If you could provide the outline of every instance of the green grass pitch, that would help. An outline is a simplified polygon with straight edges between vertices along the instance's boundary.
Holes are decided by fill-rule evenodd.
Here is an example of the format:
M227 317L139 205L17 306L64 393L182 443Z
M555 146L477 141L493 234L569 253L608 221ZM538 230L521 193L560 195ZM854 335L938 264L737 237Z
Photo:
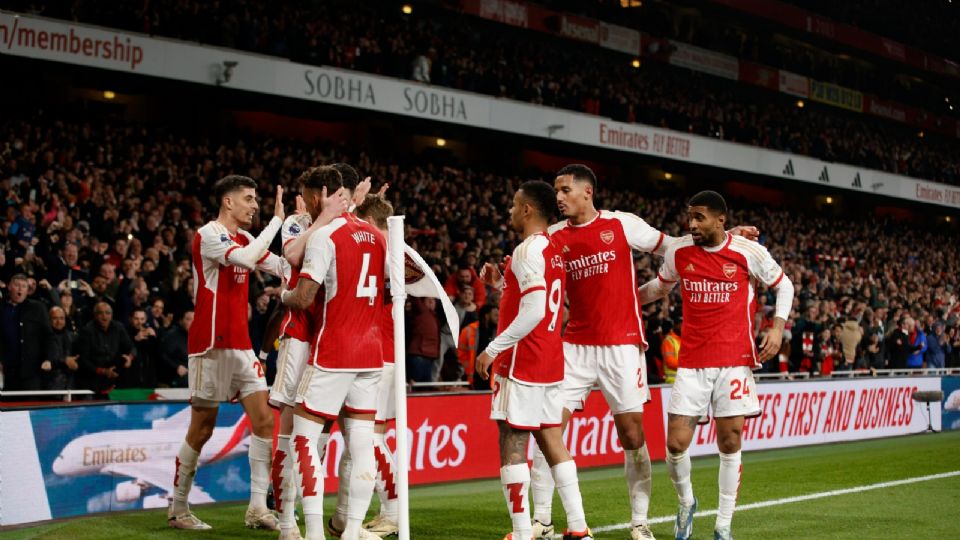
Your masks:
M960 538L960 475L796 502L784 502L766 507L738 511L733 520L734 536L739 539L851 538L856 539L909 538ZM746 453L738 506L955 471L960 471L960 432L861 442ZM486 480L415 488L411 490L412 539L471 539L500 540L511 526L498 481ZM205 539L276 538L275 533L244 530L242 523L244 506L233 504L196 507L195 513L214 527L212 531L192 532L167 529L164 511L143 511L69 520L0 533L2 539L106 539L201 538ZM588 521L595 530L629 522L629 507L621 468L580 471L580 481ZM703 511L717 508L717 457L694 459L693 483ZM673 515L677 500L663 463L655 463L650 518ZM694 538L712 539L713 515L696 518ZM597 531L596 539L629 539L627 529ZM672 523L660 522L651 526L659 539L672 538ZM555 522L560 533L564 524L559 498L554 501ZM326 508L329 516L333 501L328 497Z

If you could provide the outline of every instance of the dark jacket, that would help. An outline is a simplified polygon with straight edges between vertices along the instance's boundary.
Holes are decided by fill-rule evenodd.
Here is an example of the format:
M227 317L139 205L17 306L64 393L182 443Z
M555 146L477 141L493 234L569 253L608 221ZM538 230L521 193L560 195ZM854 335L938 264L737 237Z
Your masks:
M895 369L902 369L906 367L908 358L913 354L913 347L910 342L909 335L899 328L890 335L887 349L889 353L890 363L890 368Z
M114 367L119 375L122 371L124 360L122 355L131 353L134 349L133 343L124 327L116 321L112 321L105 332L97 326L95 321L91 321L81 330L77 346L79 369L77 375L77 387L91 390L102 394L109 393L120 379L108 379L106 375L107 368Z
M40 365L49 358L49 351L51 330L47 311L41 302L27 299L16 307L5 301L1 307L5 312L3 320L7 320L7 313L11 318L12 335L8 334L7 328L0 328L0 361L3 365L4 390L41 390L42 386Z
M73 354L73 348L78 335L65 327L62 331L52 331L50 342L50 352L49 359L52 365L51 371L43 374L44 384L44 389L51 390L62 390L74 388L74 372L69 369L66 364L66 358Z
M162 337L160 347L160 362L158 368L158 382L176 387L186 387L188 383L187 377L180 377L177 373L177 366L188 367L188 348L187 331L177 324L172 326Z

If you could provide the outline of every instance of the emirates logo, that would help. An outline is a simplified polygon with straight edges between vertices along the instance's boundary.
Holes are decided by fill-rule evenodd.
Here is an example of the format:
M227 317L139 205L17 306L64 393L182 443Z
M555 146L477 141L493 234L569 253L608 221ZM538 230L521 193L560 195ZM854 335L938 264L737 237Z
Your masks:
M736 265L732 263L728 263L723 265L723 271L724 275L728 278L733 278L736 273L737 269Z
M613 231L609 230L605 230L600 233L600 237L603 242L608 245L612 244L614 239L614 235Z

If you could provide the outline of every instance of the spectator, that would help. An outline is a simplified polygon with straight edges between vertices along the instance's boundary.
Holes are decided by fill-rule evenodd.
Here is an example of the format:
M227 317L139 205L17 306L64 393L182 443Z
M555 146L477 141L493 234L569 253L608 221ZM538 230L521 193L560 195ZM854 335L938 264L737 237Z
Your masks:
M888 347L890 351L890 368L895 369L903 369L907 367L908 360L913 353L913 347L910 335L912 318L904 316L900 318L897 328L892 334L890 338Z
M480 309L478 319L462 327L458 343L458 359L462 367L468 383L472 389L489 389L489 381L474 377L475 361L479 352L484 350L489 343L496 335L499 318L499 307L488 305Z
M135 350L135 359L130 368L122 371L118 386L124 388L155 388L157 383L157 358L159 354L159 341L156 331L147 324L147 313L142 309L136 309L130 317L130 326L127 334L132 337Z
M93 312L94 320L86 324L80 333L77 345L78 360L80 368L77 375L77 387L94 391L96 399L106 399L108 394L117 384L122 370L131 368L134 358L134 346L124 327L112 319L114 309L106 302L99 302L94 305Z
M9 391L28 390L39 390L43 388L42 377L42 364L50 359L51 330L48 316L42 303L27 298L28 290L28 278L22 274L15 274L8 285L8 296L0 306L0 361L2 365L4 389Z
M486 287L479 278L479 276L471 266L465 266L459 268L455 273L451 273L445 285L445 291L452 301L455 301L459 291L462 287L467 286L472 287L474 291L474 296L473 301L479 309L484 306L487 296Z
M439 374L440 365L440 322L436 311L437 307L435 298L419 298L413 297L411 301L411 310L409 324L411 335L408 347L408 357L407 361L409 376L414 382L435 382Z
M74 374L78 369L77 356L72 353L78 335L67 326L66 312L60 307L52 307L49 311L49 315L52 332L49 348L50 352L49 359L42 364L41 369L45 370L44 379L44 390L65 390L74 388Z
M818 321L819 315L819 309L816 303L809 303L804 314L794 324L791 329L792 338L791 353L792 354L790 371L794 372L799 371L814 372L815 356L821 345L819 339L822 326Z
M177 324L171 327L169 331L164 334L161 344L161 361L158 374L158 385L184 388L188 386L188 334L194 318L194 313L191 309L184 312Z
M48 278L52 284L56 285L58 289L67 288L72 291L78 289L80 281L89 281L89 273L82 268L79 264L79 246L74 242L67 242L60 251L58 256L47 262L48 274Z
M914 318L908 318L907 326L909 339L909 343L912 348L910 356L908 357L906 367L913 369L918 369L923 367L924 355L927 350L927 341L926 336L921 327Z
M416 57L413 64L411 78L416 81L430 85L433 62L436 57L436 49L430 48L426 54L422 54Z
M885 360L883 352L883 342L882 335L875 333L871 333L865 336L865 341L861 358L858 362L857 369L883 369L885 366Z
M681 343L680 333L682 325L680 324L675 326L671 320L665 320L661 325L661 330L664 335L661 346L661 352L663 360L664 381L669 384L673 384L676 377Z
M862 340L864 331L856 320L851 318L843 322L839 338L841 346L842 357L845 370L849 370L854 368L857 357L858 346Z
M945 326L943 322L938 320L933 325L931 333L927 340L927 350L925 354L926 368L941 369L946 367L946 358L952 351L951 345L947 336L944 332Z
M477 321L478 319L477 311L478 307L474 301L474 289L468 285L462 285L455 299L454 304L459 320L459 327L463 328L467 325Z

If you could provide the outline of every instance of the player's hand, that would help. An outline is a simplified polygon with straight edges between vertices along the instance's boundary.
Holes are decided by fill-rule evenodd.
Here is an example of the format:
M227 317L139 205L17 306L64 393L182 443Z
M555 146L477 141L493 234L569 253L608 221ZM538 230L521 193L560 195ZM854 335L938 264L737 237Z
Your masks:
M491 286L496 286L502 278L502 276L499 266L493 263L485 263L480 272L479 277L484 284Z
M280 185L278 185L276 191L275 205L274 216L279 218L282 222L285 218L285 214L283 202L283 187Z
M295 206L294 215L302 215L307 214L307 210L305 202L302 195L297 195L295 201Z
M762 363L775 357L779 351L782 343L782 330L775 327L769 329L762 339L760 346L760 350L759 361Z
M758 241L760 235L759 231L756 227L747 225L745 226L738 226L733 228L728 232L736 236L741 236L748 240L754 241Z
M363 181L359 182L353 194L353 203L356 207L362 204L372 187L371 177L367 176Z
M340 188L330 196L328 198L326 187L324 187L321 194L322 210L315 223L318 227L326 225L341 215L349 210L349 202L345 195L346 191L345 188Z
M481 379L486 380L489 378L489 369L494 359L484 351L477 358L475 364L475 372Z

